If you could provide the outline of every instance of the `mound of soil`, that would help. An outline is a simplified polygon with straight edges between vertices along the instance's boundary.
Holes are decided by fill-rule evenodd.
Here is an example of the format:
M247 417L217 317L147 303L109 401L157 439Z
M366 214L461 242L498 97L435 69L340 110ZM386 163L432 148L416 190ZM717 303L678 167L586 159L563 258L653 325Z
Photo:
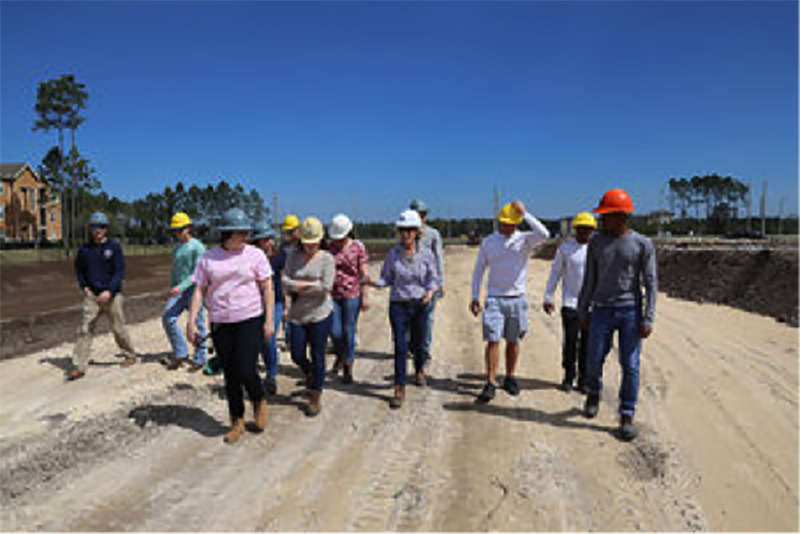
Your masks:
M767 248L753 249L721 248L691 249L682 250L674 248L658 247L659 289L672 296L702 302L713 302L772 317L796 327L798 326L798 252L796 248L771 249Z

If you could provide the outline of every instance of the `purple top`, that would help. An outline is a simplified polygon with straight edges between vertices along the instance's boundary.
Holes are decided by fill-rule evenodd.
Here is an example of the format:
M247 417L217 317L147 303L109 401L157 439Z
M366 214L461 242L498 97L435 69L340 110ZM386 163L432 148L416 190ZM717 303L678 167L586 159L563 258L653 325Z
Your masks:
M411 258L406 258L405 248L400 244L396 244L389 252L385 260L380 273L380 278L374 282L379 287L391 286L390 301L404 301L424 298L426 292L438 289L441 285L437 273L436 260L430 249L418 246L416 251Z

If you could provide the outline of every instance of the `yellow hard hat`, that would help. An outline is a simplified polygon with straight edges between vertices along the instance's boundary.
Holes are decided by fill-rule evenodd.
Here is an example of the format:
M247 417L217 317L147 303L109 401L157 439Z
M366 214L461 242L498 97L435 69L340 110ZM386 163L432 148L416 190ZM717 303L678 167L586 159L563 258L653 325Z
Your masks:
M300 222L297 216L293 215L287 215L284 220L282 226L282 230L288 231L296 228L299 226Z
M172 229L177 229L182 228L188 226L192 224L190 217L186 213L182 212L177 212L172 217L170 225Z
M306 217L299 226L299 238L302 243L307 244L318 243L324 238L324 229L322 223L317 217Z
M514 207L512 203L506 203L501 209L498 215L498 220L503 223L517 225L521 222L523 218L523 214Z
M597 223L595 217L591 213L587 212L581 212L576 215L572 221L572 228L576 228L581 226L586 227L597 228Z

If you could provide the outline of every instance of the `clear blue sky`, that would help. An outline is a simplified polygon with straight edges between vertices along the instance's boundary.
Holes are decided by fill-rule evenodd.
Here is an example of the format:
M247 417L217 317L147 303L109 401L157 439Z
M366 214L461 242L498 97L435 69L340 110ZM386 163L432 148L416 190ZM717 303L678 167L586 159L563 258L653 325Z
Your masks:
M757 193L763 180L769 181L769 212L776 212L781 198L785 199L784 213L798 212L798 2L153 2L4 2L0 3L0 156L4 162L26 161L36 166L56 137L32 130L37 82L73 72L90 91L86 124L78 131L79 146L97 169L106 192L130 200L178 181L204 183L224 177L258 189L266 199L278 192L280 209L326 217L342 210L359 220L392 220L413 196L427 200L434 216L491 216L492 184L499 186L502 200L522 197L533 213L550 219L593 207L604 190L618 185L630 190L639 211L657 209L661 189L668 178L716 172L752 181Z

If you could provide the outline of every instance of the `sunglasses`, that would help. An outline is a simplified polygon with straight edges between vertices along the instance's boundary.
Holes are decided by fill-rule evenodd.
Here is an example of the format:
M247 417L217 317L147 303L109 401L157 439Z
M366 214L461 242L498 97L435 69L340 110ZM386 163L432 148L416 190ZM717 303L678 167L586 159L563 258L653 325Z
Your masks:
M90 230L95 230L106 229L106 226L102 225L90 225Z

